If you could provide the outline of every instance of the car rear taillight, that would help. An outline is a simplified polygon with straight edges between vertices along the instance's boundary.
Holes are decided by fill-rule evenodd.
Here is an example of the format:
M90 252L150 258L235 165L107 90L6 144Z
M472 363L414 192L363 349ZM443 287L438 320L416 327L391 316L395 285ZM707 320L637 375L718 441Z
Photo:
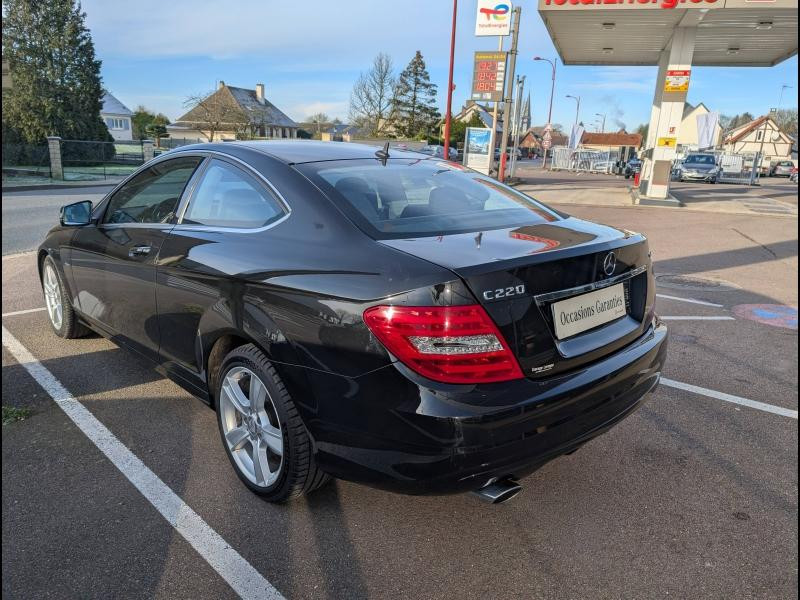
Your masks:
M435 381L468 384L495 382L522 378L523 374L517 361L503 337L484 309L479 305L435 307L378 306L366 310L363 315L365 323L373 334L402 362L417 373Z

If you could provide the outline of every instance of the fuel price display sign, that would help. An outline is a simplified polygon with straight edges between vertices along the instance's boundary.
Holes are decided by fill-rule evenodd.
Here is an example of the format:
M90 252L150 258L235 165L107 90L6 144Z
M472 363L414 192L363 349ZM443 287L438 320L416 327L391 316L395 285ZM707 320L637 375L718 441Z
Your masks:
M475 52L474 59L474 66L471 99L495 102L502 101L504 85L507 52Z

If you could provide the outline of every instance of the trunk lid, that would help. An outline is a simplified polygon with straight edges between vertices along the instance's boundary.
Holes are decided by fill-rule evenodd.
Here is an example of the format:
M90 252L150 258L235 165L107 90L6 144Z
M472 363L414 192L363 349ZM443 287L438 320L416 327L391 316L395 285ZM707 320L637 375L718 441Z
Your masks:
M409 239L385 240L381 243L449 269L461 277L495 322L514 352L526 377L538 378L568 371L590 363L628 344L644 332L652 317L654 302L651 262L646 238L639 234L570 217L549 223L491 230L482 232ZM574 335L557 337L552 306L555 302L618 285L612 289L624 291L625 315ZM608 269L607 259L613 251L615 264L613 270Z

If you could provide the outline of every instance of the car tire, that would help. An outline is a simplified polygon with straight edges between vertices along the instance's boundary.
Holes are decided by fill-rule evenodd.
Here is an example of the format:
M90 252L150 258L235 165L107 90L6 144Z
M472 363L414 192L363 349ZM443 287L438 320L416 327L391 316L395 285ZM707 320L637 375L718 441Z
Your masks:
M58 336L67 339L77 338L86 334L89 330L80 323L74 311L61 275L53 259L47 255L42 264L41 281L45 302L45 307L51 327Z
M250 490L270 502L280 503L311 492L327 483L331 478L317 467L310 437L291 397L277 372L264 353L251 343L231 350L225 358L219 372L214 398L222 444L237 475ZM253 376L259 380L254 385Z

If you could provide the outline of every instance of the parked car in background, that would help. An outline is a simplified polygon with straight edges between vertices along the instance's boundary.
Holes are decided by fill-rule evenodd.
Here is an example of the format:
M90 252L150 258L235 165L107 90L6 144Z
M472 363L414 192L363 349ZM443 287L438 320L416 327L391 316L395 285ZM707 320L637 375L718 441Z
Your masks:
M570 454L635 411L658 384L666 357L667 329L654 312L656 290L649 244L645 235L568 216L484 175L415 153L356 144L303 141L233 142L182 146L147 163L94 206L89 200L62 207L60 220L40 246L36 257L50 323L57 336L74 339L91 329L153 361L154 367L215 408L222 446L244 486L275 503L313 491L336 477L413 495L474 491L492 503L510 498L521 489L517 481L561 455Z
M424 146L417 151L431 156L442 158L444 155L444 147L439 145L429 145ZM448 153L449 157L449 160L457 161L459 156L458 150L451 146Z
M494 155L495 161L499 161L500 157L500 148L496 147L494 150ZM507 146L506 152L507 160L511 159L513 152L513 148ZM516 150L517 161L522 159L522 153L520 149Z
M795 166L793 162L789 160L780 161L773 165L770 170L770 176L777 177L790 177L793 169L795 169Z
M720 173L720 169L713 154L705 154L697 153L688 155L679 167L678 176L679 181L698 181L710 183L716 183Z
M624 172L624 176L627 180L632 177L637 173L641 172L642 163L640 159L634 157L629 160L625 166Z

